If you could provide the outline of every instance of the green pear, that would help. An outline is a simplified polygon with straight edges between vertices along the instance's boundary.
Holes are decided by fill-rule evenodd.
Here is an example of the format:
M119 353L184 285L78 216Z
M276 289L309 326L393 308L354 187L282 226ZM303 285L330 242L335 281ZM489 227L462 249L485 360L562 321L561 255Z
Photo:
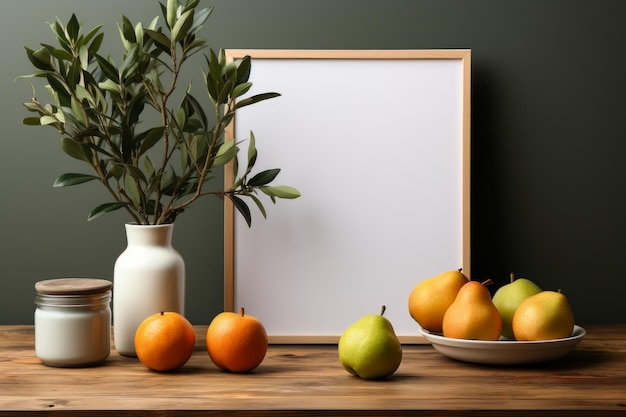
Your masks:
M381 379L392 375L400 365L402 357L402 347L390 321L384 317L385 306L383 306L380 314L371 314L364 316L349 326L340 337L338 345L338 351L340 362L349 373L364 379Z
M515 311L521 302L527 298L538 293L542 292L542 289L529 279L523 278L516 279L512 272L510 275L511 282L503 286L497 290L492 299L493 303L499 311L502 319L503 328L502 335L509 339L514 339L512 327L512 321Z

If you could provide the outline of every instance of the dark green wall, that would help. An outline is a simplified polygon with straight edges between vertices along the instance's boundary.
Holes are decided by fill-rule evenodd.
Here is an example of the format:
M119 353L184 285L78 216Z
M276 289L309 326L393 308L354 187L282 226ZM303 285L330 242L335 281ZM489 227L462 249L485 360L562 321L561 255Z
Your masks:
M510 270L534 280L549 289L563 288L572 301L579 323L626 322L626 309L623 304L626 282L622 261L626 246L626 204L623 196L626 179L623 161L626 150L624 126L626 88L625 75L626 3L620 0L518 0L512 1L424 0L380 1L221 0L208 3L217 7L205 33L215 48L355 49L471 48L473 69L472 100L472 254L473 279L493 278L499 285L507 281ZM2 284L0 295L0 323L32 323L34 281L59 276L93 276L111 278L113 262L125 245L122 223L127 220L120 212L86 223L87 212L105 196L97 187L52 189L53 178L67 170L70 162L58 148L58 138L47 130L21 126L25 113L19 104L30 97L27 82L12 83L16 76L30 71L22 46L52 39L46 22L58 15L64 22L73 11L89 27L103 23L113 46L117 48L116 24L121 14L146 23L158 12L153 0L137 0L22 0L0 15L1 95L0 179L2 186L0 255ZM188 315L194 323L206 323L222 308L222 215L220 201L206 201L177 220L175 245L186 259L188 271ZM402 86L374 84L364 88L398 88Z

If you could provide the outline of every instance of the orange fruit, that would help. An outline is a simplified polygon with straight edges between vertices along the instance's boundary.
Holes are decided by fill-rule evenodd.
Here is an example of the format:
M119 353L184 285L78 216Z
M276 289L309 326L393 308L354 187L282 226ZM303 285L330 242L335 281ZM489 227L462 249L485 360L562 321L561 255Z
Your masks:
M243 307L239 313L231 312L222 312L213 319L208 327L206 341L208 354L215 365L224 370L235 372L248 372L260 365L266 355L268 344L268 339L264 326L255 316L245 315Z
M137 357L146 367L158 371L170 371L180 368L188 361L192 354L195 346L195 332L190 322L182 314L175 312L161 312L150 316L143 320L136 330L134 342Z

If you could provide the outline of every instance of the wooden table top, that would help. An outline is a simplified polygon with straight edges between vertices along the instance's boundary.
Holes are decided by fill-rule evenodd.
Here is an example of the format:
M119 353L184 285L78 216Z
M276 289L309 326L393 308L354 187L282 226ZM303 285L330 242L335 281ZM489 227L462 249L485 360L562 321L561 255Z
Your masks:
M171 373L160 373L148 370L137 359L120 356L114 349L105 364L97 367L72 369L47 367L35 358L33 326L0 326L0 416L10 415L87 416L264 416L327 415L390 416L409 415L432 416L626 416L626 325L584 326L588 333L573 352L564 358L548 364L516 367L478 365L460 362L444 357L428 344L405 345L402 365L390 379L379 381L366 381L350 375L339 364L336 345L271 345L264 361L253 373L233 374L221 371L212 364L204 347L206 326L196 326L197 346L192 358L182 369Z

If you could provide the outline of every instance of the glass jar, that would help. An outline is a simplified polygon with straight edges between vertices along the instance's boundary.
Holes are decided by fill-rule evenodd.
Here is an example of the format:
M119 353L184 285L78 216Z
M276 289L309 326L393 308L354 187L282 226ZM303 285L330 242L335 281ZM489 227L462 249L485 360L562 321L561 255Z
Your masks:
M36 355L45 365L61 367L82 367L98 365L104 362L110 354L111 336L111 312L110 305L112 284L109 280L85 278L64 278L40 281L35 284L36 296L35 300L36 308L34 316L35 328L35 347Z

